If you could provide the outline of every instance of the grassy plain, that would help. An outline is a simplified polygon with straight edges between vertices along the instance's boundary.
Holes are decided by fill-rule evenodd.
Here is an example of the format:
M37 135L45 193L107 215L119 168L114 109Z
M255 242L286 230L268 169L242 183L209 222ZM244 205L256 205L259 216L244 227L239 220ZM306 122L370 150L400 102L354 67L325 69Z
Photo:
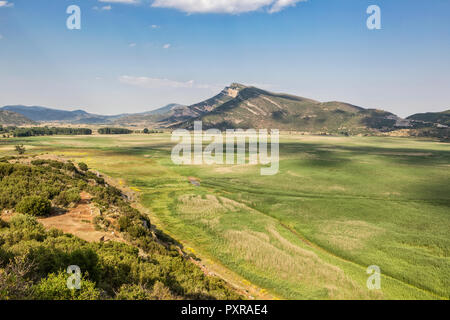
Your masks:
M0 140L0 155L14 155L14 144L24 143L28 154L48 153L83 162L141 193L141 204L147 208L153 222L185 245L186 249L201 257L206 265L218 264L240 276L243 286L253 283L276 297L293 299L450 299L450 144L406 138L380 137L331 137L283 135L280 142L280 173L274 176L260 176L259 166L242 165L226 166L176 166L169 160L172 146L169 133L156 135L35 137ZM382 274L381 290L368 290L366 268L371 265L380 266ZM191 183L194 178L201 186Z

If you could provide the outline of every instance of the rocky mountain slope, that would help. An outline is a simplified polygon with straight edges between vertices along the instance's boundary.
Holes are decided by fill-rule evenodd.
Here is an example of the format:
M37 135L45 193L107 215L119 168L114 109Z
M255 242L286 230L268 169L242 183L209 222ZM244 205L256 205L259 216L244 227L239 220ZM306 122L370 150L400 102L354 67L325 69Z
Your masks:
M202 121L205 128L262 128L311 132L343 133L356 134L375 130L386 131L405 126L404 120L393 114L382 110L366 109L346 103L334 101L324 103L310 99L286 94L274 93L257 88L236 84L232 84L219 94L220 98L214 98L192 106L188 107L196 116L181 122L176 122L183 119L168 119L173 123L172 127L192 128L194 121Z

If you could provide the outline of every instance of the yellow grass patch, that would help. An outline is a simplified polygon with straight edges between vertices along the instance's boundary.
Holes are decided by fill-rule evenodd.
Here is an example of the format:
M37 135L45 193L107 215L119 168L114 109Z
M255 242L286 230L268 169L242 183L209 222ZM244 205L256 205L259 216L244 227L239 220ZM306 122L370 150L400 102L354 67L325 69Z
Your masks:
M345 250L355 250L363 248L366 240L370 239L370 238L383 232L382 228L370 224L364 221L356 220L349 220L347 221L330 221L320 227L319 232L320 232L318 238L329 242L335 246Z
M244 260L261 270L261 272L269 277L275 276L286 281L293 283L297 283L299 287L308 288L312 290L320 288L326 290L328 298L333 299L343 299L349 296L360 298L374 298L365 287L363 288L345 274L340 268L327 263L321 259L315 254L305 249L303 249L291 243L280 235L274 228L270 228L270 234L280 241L282 249L271 242L268 234L248 231L229 230L225 232L224 236L228 243L228 252L237 258ZM340 284L338 288L329 284Z

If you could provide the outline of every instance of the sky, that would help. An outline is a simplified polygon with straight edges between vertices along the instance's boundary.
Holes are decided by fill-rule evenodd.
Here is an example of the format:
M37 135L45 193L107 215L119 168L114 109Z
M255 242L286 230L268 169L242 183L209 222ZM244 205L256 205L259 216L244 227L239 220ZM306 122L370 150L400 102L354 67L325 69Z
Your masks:
M149 111L170 103L192 104L213 96L233 82L256 86L271 91L288 93L323 101L343 101L367 108L385 109L404 117L419 112L442 111L450 108L450 0L440 0L190 0L13 0L0 2L0 105L37 105L68 110L82 109L96 114L117 114ZM81 11L81 29L68 30L66 22L70 15L66 11L70 5L77 5ZM370 30L365 23L369 17L367 7L377 4L381 13L381 29Z

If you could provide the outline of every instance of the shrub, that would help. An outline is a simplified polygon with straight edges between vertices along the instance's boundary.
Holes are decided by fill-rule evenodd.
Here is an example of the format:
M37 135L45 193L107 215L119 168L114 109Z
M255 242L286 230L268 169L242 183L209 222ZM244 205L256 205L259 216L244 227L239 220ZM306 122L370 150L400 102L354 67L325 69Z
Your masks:
M24 154L26 150L24 146L23 145L22 143L21 145L17 145L16 144L15 149L18 153L20 155Z
M33 270L33 263L29 261L26 257L15 257L6 267L4 270L0 269L0 300L8 300L12 299L16 300L27 299L31 297L32 293L31 287L32 283L29 279L29 275Z
M63 168L65 170L72 172L77 172L77 170L74 164L70 162L66 162L68 163L64 163Z
M66 191L62 191L59 195L55 197L55 204L63 206L67 206L72 203L77 203L81 200L80 193L80 192L77 188L73 188Z
M25 240L35 240L42 241L45 237L45 230L42 224L37 221L35 217L30 216L22 214L18 214L13 216L9 223L12 232L5 235L5 239L9 242L13 243L18 242Z
M124 284L120 289L117 294L116 297L117 300L149 300L151 297L149 290L140 285L136 285Z
M78 165L78 166L80 169L80 170L84 171L88 171L89 168L88 168L87 164L86 164L82 162L81 161Z
M52 273L47 276L47 278L42 279L35 287L35 299L42 300L97 300L100 298L100 294L99 290L95 288L95 284L84 277L81 280L81 286L79 290L75 289L68 289L67 285L67 281L69 274L62 272L56 274Z
M40 196L28 196L24 198L17 204L16 209L17 212L34 216L45 216L50 214L51 210L51 205L49 200L44 198Z

